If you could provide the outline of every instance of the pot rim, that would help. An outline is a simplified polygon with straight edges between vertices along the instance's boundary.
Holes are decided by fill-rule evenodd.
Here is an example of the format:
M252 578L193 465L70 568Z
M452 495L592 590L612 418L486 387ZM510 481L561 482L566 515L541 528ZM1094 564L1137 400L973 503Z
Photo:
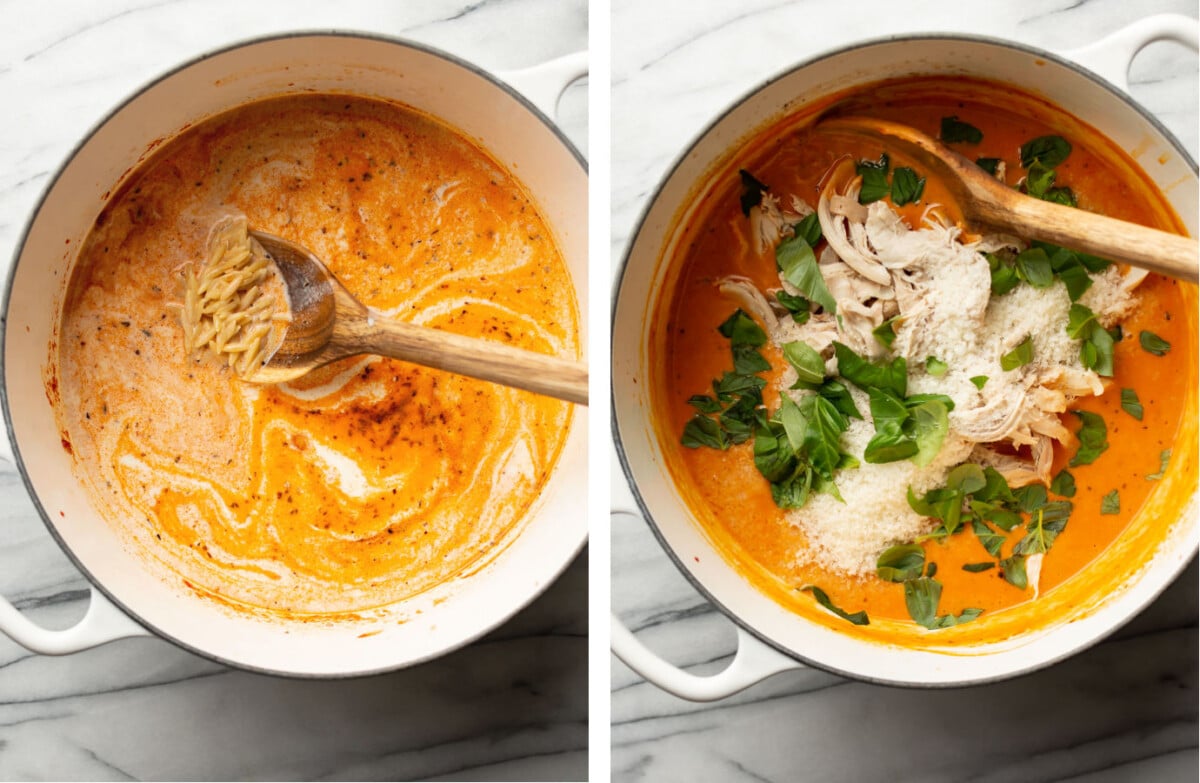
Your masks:
M1169 129L1130 95L1078 63L1062 55L1019 42L977 34L936 32L932 33L906 33L867 39L817 53L763 80L729 103L697 132L670 163L641 209L614 277L610 314L610 335L615 331L617 307L634 247L640 242L650 212L658 201L666 185L684 164L692 150L729 115L765 89L807 67L836 56L893 43L933 41L959 41L993 46L1046 59L1101 87L1136 112L1166 139L1194 173L1198 173L1197 163ZM1004 674L953 682L919 682L866 675L815 661L773 640L741 618L706 588L669 544L650 511L635 480L621 435L617 412L615 388L610 380L611 427L614 445L627 484L643 519L675 567L701 596L736 625L763 644L809 667L862 682L893 687L940 690L970 687L1019 678L1052 666L1102 642L1132 620L1167 589L1196 557L1196 553L1182 561L1174 576L1155 588L1137 611L1120 620L1085 644L1069 651ZM610 348L610 363L614 362L617 349L615 343Z
M376 676L407 668L447 655L472 643L509 620L547 590L580 555L587 543L586 530L570 557L547 575L545 583L529 597L457 642L430 654L372 669L323 673L298 672L246 664L198 647L162 631L115 596L76 555L61 536L33 486L17 444L8 397L5 352L8 328L7 315L17 268L31 230L41 213L46 200L67 168L107 123L158 84L200 63L236 50L296 38L344 38L368 40L408 48L440 59L473 73L511 97L545 126L567 150L587 176L588 163L579 150L556 124L518 90L480 66L436 47L397 36L351 29L322 28L285 31L249 37L208 49L177 64L140 85L96 120L63 158L41 191L18 236L0 296L0 406L14 463L29 496L49 533L60 549L88 582L92 590L98 591L115 606L158 638L194 654L235 669L282 678L302 680L334 680Z

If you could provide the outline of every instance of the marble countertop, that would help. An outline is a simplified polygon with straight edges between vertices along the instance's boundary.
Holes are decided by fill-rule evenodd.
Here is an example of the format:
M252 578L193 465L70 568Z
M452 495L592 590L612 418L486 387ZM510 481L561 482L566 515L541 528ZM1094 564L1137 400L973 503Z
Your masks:
M1197 760L1197 569L1195 561L1145 613L1102 644L1048 670L1003 684L949 691L913 691L863 684L811 669L780 674L720 703L698 705L669 696L612 659L612 778L619 781L1050 781L1196 781ZM910 31L953 31L1005 37L1056 51L1086 45L1144 15L1165 11L1197 16L1193 0L1149 0L1131 3L1012 0L1003 3L881 2L828 3L822 0L722 2L612 0L612 262L618 264L640 212L670 163L717 113L770 76L794 63L857 40ZM676 570L642 520L620 514L612 518L612 608L654 651L695 673L713 673L727 665L736 643L732 623L705 601ZM1135 61L1129 75L1133 96L1162 120L1197 157L1197 54L1173 43L1149 46ZM630 507L629 493L614 454L611 481L614 504Z
M513 619L475 644L434 662L387 675L352 681L293 681L231 670L152 638L130 639L62 658L33 655L0 636L0 779L326 779L577 780L587 776L587 555L585 551L543 596ZM0 128L0 270L6 270L21 230L48 179L80 137L114 105L152 78L185 60L238 40L291 29L347 29L397 35L441 48L493 71L519 69L588 47L587 6L583 0L496 0L401 4L379 0L256 2L180 0L77 1L48 3L0 2L0 98L6 113ZM39 623L59 628L73 624L87 608L87 585L48 535L11 463L0 462L0 592ZM559 122L586 153L587 88L580 81L559 101Z

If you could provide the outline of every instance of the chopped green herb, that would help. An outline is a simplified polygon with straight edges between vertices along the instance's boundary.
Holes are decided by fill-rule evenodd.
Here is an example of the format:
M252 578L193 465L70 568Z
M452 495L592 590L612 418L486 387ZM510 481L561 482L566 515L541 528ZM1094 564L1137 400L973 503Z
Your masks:
M814 480L814 473L811 466L798 464L793 474L784 480L770 485L773 499L777 506L783 509L795 509L803 507L806 503Z
M1168 466L1171 455L1171 449L1165 449L1160 454L1160 465L1159 470L1155 473L1145 475L1147 480L1161 480L1164 476L1166 470Z
M1020 280L1017 274L1015 263L1010 263L998 253L989 253L985 256L988 261L991 274L991 291L993 296L1001 296L1009 292L1019 284Z
M947 364L933 356L929 356L926 360L926 370L928 374L939 379L945 375L949 368Z
M1081 361L1086 368L1092 369L1102 376L1111 376L1113 372L1113 339L1111 334L1100 325L1094 313L1086 306L1076 303L1071 305L1068 315L1068 323L1066 329L1069 337L1082 340L1080 355Z
M754 440L754 464L766 480L771 483L782 482L794 473L797 463L795 454L781 425L775 424L757 430Z
M1013 549L1013 555L1027 555L1045 553L1051 548L1058 535L1065 527L1068 521L1071 505L1070 501L1055 501L1055 502L1033 512L1026 528L1026 534ZM1062 507L1052 508L1055 504L1066 504L1066 514L1062 513Z
M987 562L973 563L964 564L962 567L963 570L973 573L977 573L989 570L996 567L996 563L991 561Z
M885 347L890 349L896 338L894 327L900 316L894 316L886 320L873 329L872 333L876 340Z
M948 408L944 403L936 400L923 403L912 408L910 414L913 425L912 437L917 447L916 453L911 458L913 463L919 467L926 467L935 459L949 431Z
M801 399L800 409L807 421L803 446L811 463L819 475L830 480L841 459L841 452L839 444L840 435L848 428L848 421L830 401L818 395L807 395Z
M1120 513L1120 501L1118 489L1114 489L1104 495L1102 499L1100 513L1103 515L1116 515Z
M936 620L936 614L943 586L933 578L922 577L904 582L904 591L906 607L913 620L927 628L931 628Z
M937 617L934 623L931 627L931 630L943 629L960 625L978 618L984 611L979 608L966 608L958 615L947 614Z
M1023 590L1028 587L1028 581L1026 567L1026 556L1022 555L1014 555L1010 557L1000 560L999 565L1003 572L1004 577L1009 583L1018 588Z
M1022 366L1029 364L1033 359L1033 349L1032 336L1027 334L1027 337L1011 351L1002 356L1000 362L1001 368L1006 371L1010 371Z
M1028 172L1023 184L1027 194L1037 198L1043 198L1047 192L1054 186L1056 175L1053 169L1035 161L1028 168Z
M818 394L832 403L836 409L848 418L862 419L862 414L858 411L850 392L843 383L833 377L823 383L817 390Z
M1138 421L1143 421L1144 409L1138 397L1136 390L1129 388L1125 388L1121 390L1121 405L1122 409Z
M927 567L925 575L929 578L933 578L936 574L938 569L936 562L930 562Z
M991 175L996 176L1001 159L993 157L982 157L975 160L977 165Z
M818 603L831 612L855 625L869 625L869 619L866 611L861 611L851 614L834 605L826 593L820 588L813 585L809 585L801 589L811 592Z
M730 445L724 432L716 421L702 414L696 414L685 426L681 442L685 447L696 448L703 446L724 450Z
M906 397L907 385L907 363L904 357L896 357L891 363L879 365L871 363L840 342L834 341L833 344L838 364L838 372L841 376L865 391L875 387L888 391L900 398Z
M778 302L789 312L796 323L802 325L808 322L811 314L811 303L803 297L797 295L793 295L782 289L775 293Z
M879 161L859 161L856 166L856 172L862 179L859 200L860 204L868 204L888 196L891 192L891 188L888 183L888 174L890 163L886 152L881 154Z
M1077 490L1075 480L1072 474L1068 470L1064 469L1053 477L1050 487L1050 492L1063 497L1074 497Z
M1016 268L1018 278L1027 282L1035 288L1048 288L1054 283L1054 276L1049 257L1042 248L1030 248L1019 253L1016 260Z
M978 376L973 376L969 379L977 388L981 390L989 380L988 376L982 375L976 375Z
M763 193L770 189L743 168L739 173L742 185L742 193L740 199L741 208L744 215L749 216L751 209L761 204Z
M1083 422L1077 434L1080 442L1079 448L1068 464L1072 467L1090 464L1096 460L1108 447L1107 436L1107 428L1103 419L1100 415L1087 411L1077 410L1072 412Z
M1163 356L1169 351L1171 347L1170 343L1151 332L1143 329L1139 334L1139 340L1143 349L1156 356Z
M919 177L913 169L908 167L901 167L894 170L891 192L892 201L896 206L900 206L919 201L924 189L926 181L924 177Z
M701 413L719 413L723 407L720 402L707 395L694 395L687 400L687 403L695 407Z
M809 388L822 384L825 379L825 363L818 352L805 342L799 341L783 344L782 349L783 356L796 371L798 376L797 388Z
M746 345L757 347L764 345L767 341L766 335L760 326L741 309L739 308L718 327L718 331L724 336L729 339L733 345Z
M992 530L986 523L978 519L972 520L972 529L980 543L991 556L998 557L1002 546L1006 537Z
M1036 161L1046 167L1053 168L1061 164L1069 155L1072 148L1069 142L1061 136L1053 135L1046 135L1031 140L1020 147L1020 159L1022 167L1029 169Z
M962 143L979 144L983 138L983 133L976 127L963 121L959 120L957 116L941 117L941 126L940 139L947 143Z
M807 215L798 223L793 227L793 235L802 238L811 247L815 247L822 237L822 231L818 215L814 212Z
M893 582L902 582L917 578L921 576L925 563L925 553L923 548L916 544L906 544L889 547L877 558L877 576L882 579Z
M818 304L827 312L836 314L836 303L828 289L819 268L811 246L802 236L796 236L782 241L776 249L776 262L785 279L803 294L812 302Z

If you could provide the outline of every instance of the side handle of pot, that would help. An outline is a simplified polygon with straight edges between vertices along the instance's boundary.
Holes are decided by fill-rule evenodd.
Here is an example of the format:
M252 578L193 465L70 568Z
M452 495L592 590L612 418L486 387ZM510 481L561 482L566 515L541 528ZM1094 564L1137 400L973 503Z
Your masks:
M775 674L790 670L804 668L803 664L775 650L740 627L737 628L737 651L731 663L721 672L706 676L692 674L663 659L641 643L614 613L610 621L611 648L615 656L650 683L680 698L700 702L719 700L739 692ZM638 516L635 511L621 510L612 513Z
M1064 56L1080 64L1104 78L1125 92L1129 91L1128 72L1134 57L1150 43L1170 39L1200 52L1200 26L1196 19L1180 14L1161 14L1147 17L1131 24L1089 45L1077 49L1061 52Z
M524 69L498 73L498 77L513 86L544 114L549 117L557 117L557 105L561 96L572 83L588 74L588 51L582 51L570 54Z
M24 647L36 653L50 655L63 655L84 650L126 637L151 635L144 628L136 623L93 587L91 591L89 606L84 618L72 627L61 630L48 630L31 621L7 600L0 598L0 631Z

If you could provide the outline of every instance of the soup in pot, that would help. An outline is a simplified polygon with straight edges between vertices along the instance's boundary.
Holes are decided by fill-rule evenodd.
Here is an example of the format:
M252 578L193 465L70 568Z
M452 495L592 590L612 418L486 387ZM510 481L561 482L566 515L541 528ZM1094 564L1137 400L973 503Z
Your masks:
M1047 600L1068 580L1095 580L1089 591L1103 591L1104 576L1086 568L1133 527L1171 524L1161 493L1183 500L1196 492L1195 427L1183 427L1196 405L1195 288L1108 260L1020 237L966 232L940 183L878 140L830 134L813 126L821 111L879 117L913 126L959 152L1009 186L1036 197L1176 232L1183 229L1166 200L1134 162L1091 128L1012 86L965 79L920 78L877 83L781 120L733 153L688 219L656 310L650 352L654 412L667 465L706 535L747 580L798 614L855 634L888 641L953 643L1001 637L1024 629L1014 610ZM1159 510L1148 519L1138 513L1153 502Z
M99 514L164 578L243 610L328 617L395 603L483 565L514 538L555 466L574 413L569 403L373 355L345 359L286 385L260 387L240 382L229 365L186 350L179 318L186 269L203 261L210 228L230 212L244 213L250 226L309 247L358 300L397 319L576 360L580 354L578 313L572 282L552 231L519 181L486 151L437 120L401 105L346 95L295 95L248 104L184 130L133 172L100 213L73 266L49 373L64 442Z

